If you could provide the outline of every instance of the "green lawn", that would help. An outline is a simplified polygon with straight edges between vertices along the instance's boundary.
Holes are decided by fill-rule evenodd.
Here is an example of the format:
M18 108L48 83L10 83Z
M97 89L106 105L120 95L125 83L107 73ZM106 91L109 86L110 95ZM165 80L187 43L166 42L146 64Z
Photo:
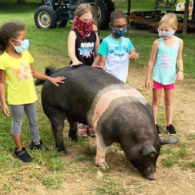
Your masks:
M61 154L58 153L53 149L46 153L45 151L35 152L31 153L34 158L34 163L32 165L25 165L19 161L13 158L11 154L13 150L14 146L10 131L11 121L11 117L7 118L0 111L0 177L1 181L0 188L0 194L10 194L11 191L18 188L23 178L37 183L33 178L40 182L47 188L52 189L56 189L60 188L60 184L66 180L63 175L64 171L70 174L76 170L71 169L71 161L67 160L66 164L61 161ZM26 1L29 3L25 6L9 5L0 5L0 26L7 21L20 21L26 24L27 37L30 41L30 46L29 50L35 59L34 65L37 70L44 72L45 67L52 66L57 69L68 65L69 61L67 51L67 37L72 24L68 24L66 28L60 28L45 30L36 28L34 21L34 13L38 5L37 1ZM153 41L159 36L156 34L140 34L132 32L130 28L130 32L127 35L132 41L140 55L140 59L133 63L132 66L137 66L142 67L147 66L151 48ZM180 34L177 35L184 40L184 50L183 54L185 75L186 78L195 78L195 57L194 53L195 49L195 36L191 34L184 37ZM39 99L38 102L38 108L39 126L42 139L50 146L54 146L54 140L49 122L43 112L40 101L40 95L41 87L36 87ZM82 140L75 144L66 139L65 141L68 148L68 150L77 146L84 146L83 154L84 156L84 161L89 162L85 159L89 159L92 161L91 153L86 142ZM132 10L151 10L154 6L154 1L149 0L143 5L143 1L139 0L132 0ZM24 120L23 130L22 134L23 144L28 148L31 140L26 120ZM117 192L111 179L105 183L111 186L106 191L108 195L110 189L114 190L111 194L118 194L123 192L122 186ZM123 1L115 0L117 9L126 10L127 1ZM95 166L91 166L89 170L90 174L95 178L97 169ZM110 30L100 31L100 37L103 38L107 36L110 32ZM83 161L83 158L78 158L77 161ZM92 154L94 154L95 149L92 149ZM28 173L24 171L28 169ZM30 191L34 189L26 189ZM66 168L67 165L70 169Z

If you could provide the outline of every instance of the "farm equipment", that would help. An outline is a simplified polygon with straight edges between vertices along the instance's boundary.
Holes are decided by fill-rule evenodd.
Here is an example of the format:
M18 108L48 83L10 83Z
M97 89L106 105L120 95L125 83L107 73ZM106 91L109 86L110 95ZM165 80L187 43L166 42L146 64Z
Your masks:
M148 28L149 24L152 22L158 22L162 16L161 12L159 11L144 11L140 12L138 11L134 11L136 12L131 12L128 17L128 19L132 22L130 23L132 27L136 29L137 28Z
M158 32L159 21L164 14L160 11L144 11L140 12L136 11L135 12L131 12L128 17L129 20L132 27L132 28L139 29L147 29L151 31L152 32ZM178 25L177 32L182 32L183 30L183 18L181 17L184 13L184 11L167 11L167 13L171 12L177 14L178 18ZM187 25L188 31L194 31L195 29L195 20L191 19L193 20L189 20Z
M167 9L165 10L169 9L168 10L174 9L174 11L178 2L178 0L156 0L155 3L155 10L158 11L163 9L163 10Z
M65 27L67 24L69 20L73 19L75 14L75 10L78 5L82 3L88 3L94 6L94 0L44 0L44 5L41 5L36 11L34 17L35 23L38 29L39 28L45 28L49 29L50 28L61 27ZM108 28L110 17L111 12L115 10L115 6L113 2L110 0L99 0L98 7L98 26L100 29L104 29Z

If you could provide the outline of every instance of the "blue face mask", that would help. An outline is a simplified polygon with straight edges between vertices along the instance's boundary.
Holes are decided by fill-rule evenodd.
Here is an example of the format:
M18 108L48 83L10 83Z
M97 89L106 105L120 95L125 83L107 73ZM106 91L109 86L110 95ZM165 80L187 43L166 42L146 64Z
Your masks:
M29 45L29 41L30 40L26 39L22 41L17 40L13 39L16 41L20 41L18 42L22 43L18 46L13 45L14 48L17 53L22 53L28 49Z
M127 29L125 28L122 30L118 30L120 29L113 28L112 30L114 34L117 38L119 38L125 35L127 31Z

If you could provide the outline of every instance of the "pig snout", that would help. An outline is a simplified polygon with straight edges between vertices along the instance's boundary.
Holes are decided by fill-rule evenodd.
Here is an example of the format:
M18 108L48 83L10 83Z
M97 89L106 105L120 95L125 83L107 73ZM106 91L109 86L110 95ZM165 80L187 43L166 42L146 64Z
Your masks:
M150 179L151 180L155 180L156 178L156 173L155 175L156 170L156 166L151 166L149 167L144 171L140 173L146 178Z

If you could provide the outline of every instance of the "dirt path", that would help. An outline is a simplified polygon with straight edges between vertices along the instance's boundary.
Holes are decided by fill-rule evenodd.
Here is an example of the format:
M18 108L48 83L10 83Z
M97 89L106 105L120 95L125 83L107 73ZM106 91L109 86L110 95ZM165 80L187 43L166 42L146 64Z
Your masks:
M160 163L161 157L159 157L157 167L158 165L157 175L158 179L155 181L144 181L147 183L144 187L144 194L165 194L169 195L172 194L193 195L195 194L194 190L195 182L195 173L189 170L187 171L182 170L176 166L171 168L167 168L163 167ZM184 143L188 142L188 138L194 135L195 131L195 122L194 118L195 112L195 91L191 90L189 85L184 83L177 83L173 102L174 106L174 113L173 117L176 121L176 124L173 124L176 126L178 135L177 135L180 139ZM145 77L146 69L142 68L131 68L129 75L130 75L128 80L130 85L140 90L147 100L151 103L152 97L152 90L146 90L144 86L144 81ZM195 145L191 145L190 147L192 151L192 160L195 156L194 149ZM161 98L161 104L163 104L163 98ZM165 132L165 125L162 130Z

